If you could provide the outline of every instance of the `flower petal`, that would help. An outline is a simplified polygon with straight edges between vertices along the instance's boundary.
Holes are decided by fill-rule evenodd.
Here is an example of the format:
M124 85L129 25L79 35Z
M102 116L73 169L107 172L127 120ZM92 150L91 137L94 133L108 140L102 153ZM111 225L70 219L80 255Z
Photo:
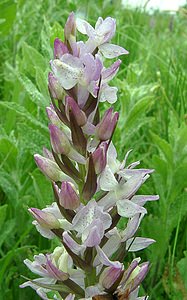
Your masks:
M124 217L128 218L132 217L138 213L142 213L145 214L147 213L146 209L134 203L130 200L121 200L117 201L117 210L119 215Z
M129 52L125 49L117 45L106 43L104 44L103 44L99 46L99 50L101 51L104 56L105 57L110 59L113 58L117 57L124 54L128 54Z
M155 242L155 240L148 238L136 237L135 239L133 238L127 240L126 244L126 248L129 252L133 252L141 250L146 248L150 245Z
M80 79L82 75L83 71L83 66L79 58L75 57L70 54L64 54L61 59L61 60L56 59L52 61L51 62L51 67L54 74L57 79L64 89L68 90L75 86Z
M131 200L133 201L133 203L137 204L141 206L142 206L148 201L154 201L159 200L159 195L137 195L133 196Z
M142 185L143 181L142 175L140 175L138 174L133 176L124 183L123 184L119 184L117 189L116 192L117 199L128 199L133 196L140 187Z
M101 174L100 179L100 186L101 190L106 191L111 191L115 189L118 184L118 182L115 177L110 168L107 164L104 170Z
M99 95L99 101L102 102L108 101L111 104L115 103L117 100L117 91L118 91L117 87L111 87L107 84L103 84L100 90Z
M108 68L105 68L102 72L102 81L107 82L113 79L116 74L118 71L119 67L121 63L121 60L120 59L116 61Z
M81 245L76 242L75 241L74 239L70 237L70 235L66 232L64 232L63 235L63 240L68 247L76 254L78 255L83 253L85 249L85 246L83 245Z

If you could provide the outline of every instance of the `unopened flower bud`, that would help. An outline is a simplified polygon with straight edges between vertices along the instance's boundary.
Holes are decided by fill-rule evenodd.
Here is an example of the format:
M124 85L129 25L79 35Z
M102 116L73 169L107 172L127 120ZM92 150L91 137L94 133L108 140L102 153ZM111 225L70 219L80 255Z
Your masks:
M60 223L56 217L52 214L48 212L43 212L45 211L35 208L30 208L28 210L39 224L43 227L47 229L59 229L60 227Z
M77 46L76 39L76 25L74 13L72 12L69 16L64 28L64 31L65 41L67 44L69 52L73 54L73 55L77 57L79 53L79 50Z
M69 16L65 25L64 29L64 33L66 40L69 40L71 36L75 36L76 32L76 25L74 13L72 12Z
M55 153L59 154L63 154L66 155L70 152L71 148L71 146L67 136L55 125L51 124L49 126L50 134L50 138L52 147Z
M118 263L120 264L117 266L110 266L105 268L103 272L102 272L100 276L99 283L106 289L110 289L111 286L115 284L115 283L122 274L123 270L123 268L122 264Z
M36 163L39 168L44 174L45 175L51 180L57 182L55 181L60 181L62 177L62 173L60 169L56 163L50 159L42 156L38 154L35 154L34 157Z
M87 120L87 118L85 114L80 108L74 99L68 96L66 98L66 114L68 115L70 110L72 111L74 118L75 116L76 121L79 126L84 126L86 124Z
M48 150L48 149L44 147L43 149L43 153L44 157L49 159L53 161L54 161L54 158L52 152Z
M149 269L149 262L145 262L135 268L132 272L125 285L125 287L130 289L130 292L134 291L141 283L144 279L146 276Z
M61 187L61 189L59 193L59 201L60 205L66 209L70 209L73 210L79 207L80 203L80 200L75 189L71 183L66 181L63 181Z
M107 150L108 146L107 142L102 142L99 146L92 154L93 161L95 169L96 174L100 174L104 169L106 165L107 159Z
M60 59L62 56L63 55L66 53L68 53L68 49L66 45L58 38L57 37L54 41L54 59Z
M69 274L65 272L60 270L59 268L54 265L51 259L52 255L46 255L47 259L46 265L46 269L51 277L52 277L59 281L64 281L68 279L69 278Z
M48 106L50 107L46 107L46 111L49 119L51 123L59 127L60 125L61 127L61 122L54 109L52 105Z
M119 113L117 112L113 113L113 108L109 108L105 113L102 119L98 125L96 127L96 135L100 140L105 141L110 139L114 131L119 117Z
M49 90L51 95L54 99L63 100L64 96L64 91L62 87L55 76L50 72L48 76L48 84Z

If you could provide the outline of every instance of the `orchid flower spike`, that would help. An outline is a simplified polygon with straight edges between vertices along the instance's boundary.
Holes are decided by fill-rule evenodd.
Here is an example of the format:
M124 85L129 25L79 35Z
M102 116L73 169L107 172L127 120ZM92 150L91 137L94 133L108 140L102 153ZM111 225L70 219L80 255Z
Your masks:
M32 287L42 300L61 300L88 299L100 297L111 299L118 298L130 300L147 299L147 297L138 297L139 288L149 270L149 262L140 263L140 258L135 258L131 263L127 252L134 252L144 249L154 243L154 239L137 236L139 226L147 211L144 205L150 201L155 201L159 199L158 195L137 195L139 189L146 181L154 170L150 169L136 168L140 162L134 162L127 166L128 151L123 162L119 161L112 140L120 114L109 107L102 115L100 109L101 103L107 101L110 105L117 101L117 87L110 87L109 82L116 76L122 60L118 59L110 65L104 66L105 59L112 59L128 53L123 47L110 43L116 32L116 20L110 17L103 19L99 17L94 27L84 20L76 18L75 14L71 12L65 25L64 32L64 41L58 36L54 42L54 56L50 62L52 71L48 77L48 85L51 101L46 109L49 122L49 133L51 149L43 148L43 156L35 153L34 158L37 166L52 184L54 195L52 203L44 208L29 208L29 212L34 219L33 224L41 235L49 240L56 238L55 245L59 244L52 253L35 255L33 260L25 259L24 264L38 277L29 280L22 284L20 288ZM126 218L125 227L122 231L118 227L118 223L121 217ZM86 41L77 41L77 31L88 37Z

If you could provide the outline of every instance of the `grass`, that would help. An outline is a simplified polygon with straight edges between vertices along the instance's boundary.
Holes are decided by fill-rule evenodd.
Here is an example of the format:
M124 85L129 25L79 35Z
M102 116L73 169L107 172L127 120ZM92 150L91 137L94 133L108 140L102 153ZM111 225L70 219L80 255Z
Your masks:
M120 113L120 120L114 139L121 160L129 149L133 149L129 161L136 159L141 160L143 167L155 168L155 172L140 192L160 195L160 202L146 205L149 213L142 223L140 235L154 238L158 242L139 254L143 260L151 260L150 272L141 289L150 295L150 300L159 299L187 299L187 277L186 273L187 257L187 182L187 66L186 54L187 42L187 10L181 9L175 16L156 11L151 17L145 11L122 9L119 1L43 1L3 0L0 4L1 17L0 22L1 58L0 75L1 114L0 139L0 229L0 280L1 290L0 299L38 299L37 295L30 289L19 290L19 285L23 280L20 275L31 276L23 263L23 259L39 252L47 252L54 248L56 241L51 242L39 236L31 224L32 220L27 211L28 206L43 207L52 200L52 191L49 183L37 169L33 159L33 153L41 153L42 147L49 145L49 140L45 107L49 102L47 87L47 76L54 38L63 36L63 27L69 12L74 11L92 23L100 16L105 17L109 15L117 19L117 34L114 41L128 49L131 55L122 57L123 62L117 77L113 83L119 88L118 101L114 106Z

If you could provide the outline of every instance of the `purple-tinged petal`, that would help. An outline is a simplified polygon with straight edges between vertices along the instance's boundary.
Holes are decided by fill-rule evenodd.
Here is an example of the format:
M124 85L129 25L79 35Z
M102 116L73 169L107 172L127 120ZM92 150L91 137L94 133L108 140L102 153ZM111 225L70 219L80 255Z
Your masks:
M123 231L123 235L122 242L126 241L127 240L133 236L136 232L138 228L142 218L143 218L144 214L141 214L141 216L138 212L138 214L136 214L128 221L126 229Z
M125 49L117 45L106 43L104 44L103 44L99 46L99 50L101 51L104 56L105 57L110 59L120 56L120 55L129 54L129 52Z
M117 268L121 268L122 265L124 265L117 261L111 261L104 252L99 246L96 246L97 254L97 255L94 261L93 265L96 266L96 259L98 255L98 258L101 264L105 265L106 266Z
M98 54L96 54L95 57L95 72L93 78L93 80L97 81L97 79L98 81L101 75L101 72L103 68L103 64Z
M118 170L118 174L125 178L127 178L127 179L135 175L142 175L143 178L145 175L153 173L155 171L152 169L124 169L119 171Z
M92 153L93 161L96 173L96 174L100 174L104 169L106 166L106 157L108 146L107 142L102 142L96 150Z
M115 103L117 100L117 94L118 90L117 87L112 87L107 84L102 84L102 86L99 93L99 100L100 102L104 102L106 101L110 103L111 104Z
M79 58L75 57L70 54L64 54L60 61L56 59L52 61L51 62L51 67L54 74L58 81L64 89L68 90L74 87L80 79L82 77L83 71L83 66Z
M66 115L69 115L69 111L71 110L76 120L78 125L80 126L84 126L86 124L87 118L84 112L80 109L78 105L74 99L68 96L66 96Z
M104 270L101 274L99 279L99 283L106 289L110 289L110 288L119 278L122 275L123 271L123 265L116 267L115 266L111 266L104 269Z
M119 113L117 112L113 113L113 108L109 108L105 113L102 119L98 125L96 127L96 135L101 141L105 141L110 139L114 131L119 117Z
M50 240L55 238L56 236L51 230L44 227L40 225L37 221L33 221L32 224L35 225L36 229L41 235L42 236L48 239L50 239Z
M131 263L127 269L125 270L121 283L119 287L120 288L124 286L134 270L136 269L141 259L139 258L135 258Z
M61 59L61 58L64 54L69 52L67 46L58 38L57 37L54 41L54 59Z
M64 35L67 41L68 40L69 40L71 36L75 36L76 32L76 26L75 17L73 12L71 12L68 18L64 28Z
M48 84L49 90L51 95L54 99L63 100L64 96L64 91L61 85L60 84L60 83L54 75L50 72L48 75Z
M120 63L121 65L121 61L120 59L116 61L108 68L105 68L102 72L102 81L108 82L108 81L112 80L118 71L119 69Z
M155 240L147 238L136 237L135 239L133 238L127 240L126 245L126 250L127 248L129 252L133 252L141 250L146 248L150 245L155 242Z
M74 149L72 147L68 155L69 158L81 164L85 164L86 163L86 159L83 157L85 156L83 156Z
M104 170L101 174L100 179L100 186L101 190L106 191L111 191L115 189L117 187L118 183L118 182L115 177L113 173L108 165L107 164Z
M120 170L124 169L126 165L127 160L129 155L132 151L134 149L130 149L126 154L124 159L120 165Z
M117 159L117 152L115 147L112 142L111 140L107 153L107 163L111 169L113 173L113 174L117 172L118 171L120 166L120 162Z
M65 25L64 31L65 41L67 45L70 52L76 57L78 57L79 53L79 50L76 41L76 25L74 13L72 12L69 16L67 21Z
M55 153L60 154L68 155L71 149L71 146L67 136L55 125L51 124L49 126L50 134L50 138L52 147Z
M95 127L92 123L88 122L82 127L82 129L84 134L91 135L93 135L95 132Z
M59 193L59 201L60 205L66 209L74 210L74 209L78 208L80 204L80 200L78 195L75 189L75 187L73 187L72 183L65 181L63 181L61 187L61 189Z
M50 229L56 229L60 228L60 224L58 220L53 214L45 212L42 210L35 208L30 208L28 210L36 220L39 224L45 228Z
M117 203L117 210L119 215L124 217L128 218L132 217L138 213L146 214L147 213L146 209L140 206L133 203L132 201L128 200L118 200Z
M98 82L96 81L91 81L87 88L87 89L91 95L95 98L97 98L98 93L99 89Z
M146 276L148 272L149 268L149 262L144 262L146 263L142 263L139 267L138 265L137 267L133 272L129 278L129 284L127 285L130 289L130 293L132 292L139 286ZM138 273L137 274L135 277L136 272ZM139 270L136 271L136 270L137 269Z
M79 32L85 35L87 34L87 28L90 27L90 31L93 30L91 31L95 32L94 28L86 21L82 19L78 18L76 18L76 27Z
M103 22L103 18L101 17L100 16L96 22L95 26L95 30L98 30L101 25Z
M44 277L48 277L48 273L45 267L44 267L46 263L46 258L44 254L38 254L40 255L35 255L34 257L34 261L30 261L29 259L25 259L24 262L24 263L30 270L32 272L40 276Z
M111 208L115 205L117 200L116 198L115 191L114 192L115 187L112 187L112 184L110 183L107 185L106 186L107 182L106 180L105 183L102 188L102 190L107 189L107 190L110 189L111 191L106 194L103 198L100 198L102 199L98 201L98 205L102 207L103 207L104 211L106 211Z
M52 108L54 107L49 106L51 107L47 107L46 110L48 117L51 123L59 127L61 126L61 122L54 109Z
M95 200L92 200L88 202L88 204L79 210L75 217L74 216L72 223L74 231L75 230L79 233L83 233L86 228L96 219L101 219L103 223L105 229L109 228L111 225L111 217L108 213L104 212L103 213L103 208L99 206L98 205Z
M107 256L108 257L110 258L114 253L118 250L121 243L121 237L119 232L117 228L115 226L112 230L108 231L105 235L108 239L104 246L103 245L102 249Z
M81 245L76 242L75 241L67 232L64 232L63 235L63 240L66 245L77 255L83 254L86 248L85 245Z
M94 247L99 245L104 235L104 227L102 221L98 219L95 219L91 224L91 225L87 227L87 229L83 232L82 239L86 247Z
M67 230L69 230L71 225L66 219L64 219L60 211L56 202L53 202L52 205L45 207L47 208L42 209L42 212L52 215L57 219L58 219L60 228ZM53 239L55 236L55 234L49 229L45 226L43 226L39 223L36 221L34 221L31 223L35 225L37 230L40 234L46 238L51 239Z
M50 259L50 256L47 255L47 257L46 268L49 274L52 277L59 281L64 281L68 279L69 278L69 274L60 270L54 265Z
M95 80L96 80L99 78L95 79L95 76L96 72L97 74L96 63L93 55L89 53L86 53L81 59L84 66L84 77L82 85L87 85L90 81Z
M116 192L117 199L128 199L132 197L137 191L139 189L143 182L143 179L141 174L139 175L140 174L132 176L130 179L128 179L126 183L120 184L119 183L118 188Z
M142 206L148 201L154 201L159 200L159 195L136 195L132 197L131 201L136 204Z
M78 89L77 96L78 100L78 104L81 109L83 108L86 103L87 99L88 101L89 93L88 88L87 86L83 86L79 84L77 85ZM90 90L92 88L91 85L93 84L89 85Z
M98 295L101 295L103 291L102 290L99 284L96 285L87 287L85 290L85 296L87 300L90 299L90 300L93 298L90 298Z
M54 158L52 152L47 149L48 148L43 147L43 153L44 157L49 159L53 161L54 161Z
M53 278L47 277L45 278L38 278L31 280L33 281L28 281L26 282L21 285L20 284L20 288L30 287L34 289L35 291L36 289L36 291L39 296L42 295L43 292L50 292L50 287L49 289L41 287L40 286L44 284L46 286L50 286L51 284L55 284L56 280ZM45 298L42 299L46 300Z
M84 200L89 201L95 193L97 189L97 176L95 170L94 164L92 156L92 154L90 154L89 157L87 171L86 179L83 187L82 194Z
M107 17L102 23L100 18L100 20L97 24L97 28L96 30L98 38L98 41L101 43L97 44L100 45L108 42L114 36L116 29L116 20L110 17ZM100 38L100 41L99 40Z

